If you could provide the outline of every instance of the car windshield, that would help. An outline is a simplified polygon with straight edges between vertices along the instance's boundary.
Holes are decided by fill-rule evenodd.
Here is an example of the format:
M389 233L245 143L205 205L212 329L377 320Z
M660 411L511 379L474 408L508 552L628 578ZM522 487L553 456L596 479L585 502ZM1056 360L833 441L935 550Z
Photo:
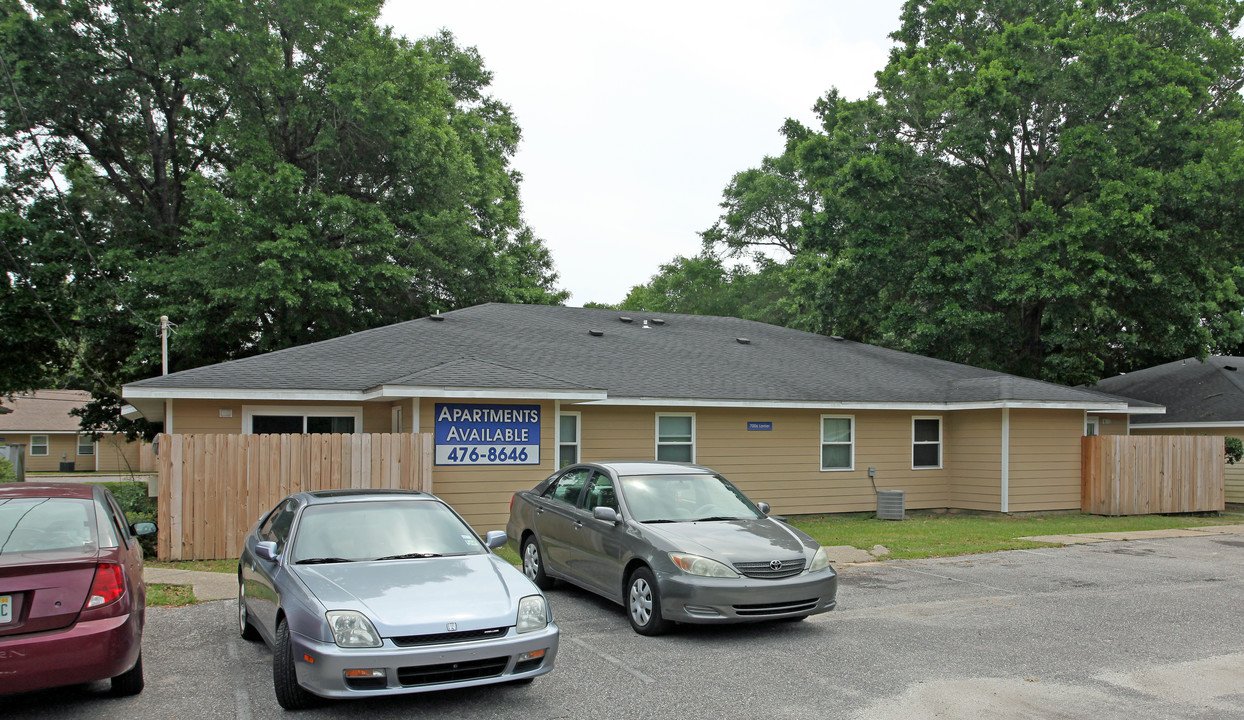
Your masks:
M424 500L406 501L370 501L312 505L303 510L292 545L292 562L310 564L480 554L488 552L471 529L441 502Z
M94 505L90 500L69 498L0 498L0 555L10 555L33 552L55 552L79 554L93 554L97 551L96 518Z
M720 476L705 474L673 474L665 475L624 476L620 478L623 497L633 519L639 522L681 522L762 518L763 514L733 485Z

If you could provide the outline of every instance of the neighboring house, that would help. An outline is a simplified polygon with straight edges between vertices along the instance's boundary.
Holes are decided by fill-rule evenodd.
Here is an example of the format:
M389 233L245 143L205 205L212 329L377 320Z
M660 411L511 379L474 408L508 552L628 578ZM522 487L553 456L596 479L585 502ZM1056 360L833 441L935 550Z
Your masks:
M1217 435L1244 438L1244 357L1211 356L1202 361L1195 358L1180 360L1101 380L1094 389L1127 398L1160 404L1166 407L1166 414L1134 417L1130 421L1130 435ZM1226 501L1236 503L1244 503L1244 462L1226 466Z
M69 414L70 410L84 406L90 399L89 392L73 390L40 390L15 395L11 401L3 400L10 413L0 414L0 445L25 445L25 468L27 472L55 472L63 469L81 472L128 473L139 470L140 445L126 441L123 435L106 435L97 442L81 431L78 417Z
M733 318L545 306L487 304L249 358L130 383L122 391L134 409L174 433L427 432L436 434L433 489L478 527L502 527L512 492L533 486L560 466L573 461L666 459L699 463L717 469L780 514L875 510L875 488L905 490L907 508L957 508L1008 512L1081 508L1081 441L1090 411L1118 417L1162 411L1151 405L844 340Z

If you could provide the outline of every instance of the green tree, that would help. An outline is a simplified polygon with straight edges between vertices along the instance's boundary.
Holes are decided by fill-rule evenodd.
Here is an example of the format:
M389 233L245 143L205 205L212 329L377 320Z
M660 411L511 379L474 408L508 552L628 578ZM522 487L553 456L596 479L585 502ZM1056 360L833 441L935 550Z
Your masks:
M11 261L4 315L27 313L19 302L48 307L61 328L25 363L0 370L0 390L18 390L53 381L68 363L97 394L84 425L95 428L114 415L120 383L159 373L158 317L166 313L177 325L170 343L170 371L233 359L486 301L561 303L548 250L521 220L518 174L509 166L521 134L507 106L486 93L492 79L476 49L459 47L448 32L412 43L377 25L378 0L248 0L232 3L173 0L0 0L0 47L17 91L0 95L0 144L5 220L0 226ZM66 190L63 207L49 190L35 139ZM46 254L60 265L38 264Z
M787 151L758 171L773 183L758 183L754 174L741 174L727 190L717 241L731 248L778 243L796 252L787 264L797 325L1048 380L1076 383L1176 357L1220 351L1244 340L1241 197L1244 181L1240 88L1244 85L1244 46L1235 35L1244 7L1230 0L1104 1L933 0L907 3L876 98L846 102L833 91L817 104L818 129L787 123ZM773 208L801 209L796 223ZM816 202L792 202L813 192Z

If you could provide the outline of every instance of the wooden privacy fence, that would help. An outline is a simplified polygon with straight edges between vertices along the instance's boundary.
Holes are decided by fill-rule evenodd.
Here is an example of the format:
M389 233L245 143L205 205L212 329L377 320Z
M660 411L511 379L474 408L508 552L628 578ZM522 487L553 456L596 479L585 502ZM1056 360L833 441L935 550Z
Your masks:
M287 495L297 491L354 488L398 488L431 491L432 443L431 434L314 434L292 435L161 434L158 438L158 518L157 555L162 560L237 558L243 537L258 517Z
M1082 509L1088 513L1106 515L1133 515L1224 510L1225 504L1224 438L1212 436L1091 436L1082 438Z

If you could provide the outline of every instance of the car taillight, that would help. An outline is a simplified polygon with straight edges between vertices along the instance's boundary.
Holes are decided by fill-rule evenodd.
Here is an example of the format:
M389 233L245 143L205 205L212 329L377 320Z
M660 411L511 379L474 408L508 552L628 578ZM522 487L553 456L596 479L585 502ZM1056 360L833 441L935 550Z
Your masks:
M114 563L101 563L97 567L83 611L104 606L119 599L125 593L125 582L124 571L121 565Z

